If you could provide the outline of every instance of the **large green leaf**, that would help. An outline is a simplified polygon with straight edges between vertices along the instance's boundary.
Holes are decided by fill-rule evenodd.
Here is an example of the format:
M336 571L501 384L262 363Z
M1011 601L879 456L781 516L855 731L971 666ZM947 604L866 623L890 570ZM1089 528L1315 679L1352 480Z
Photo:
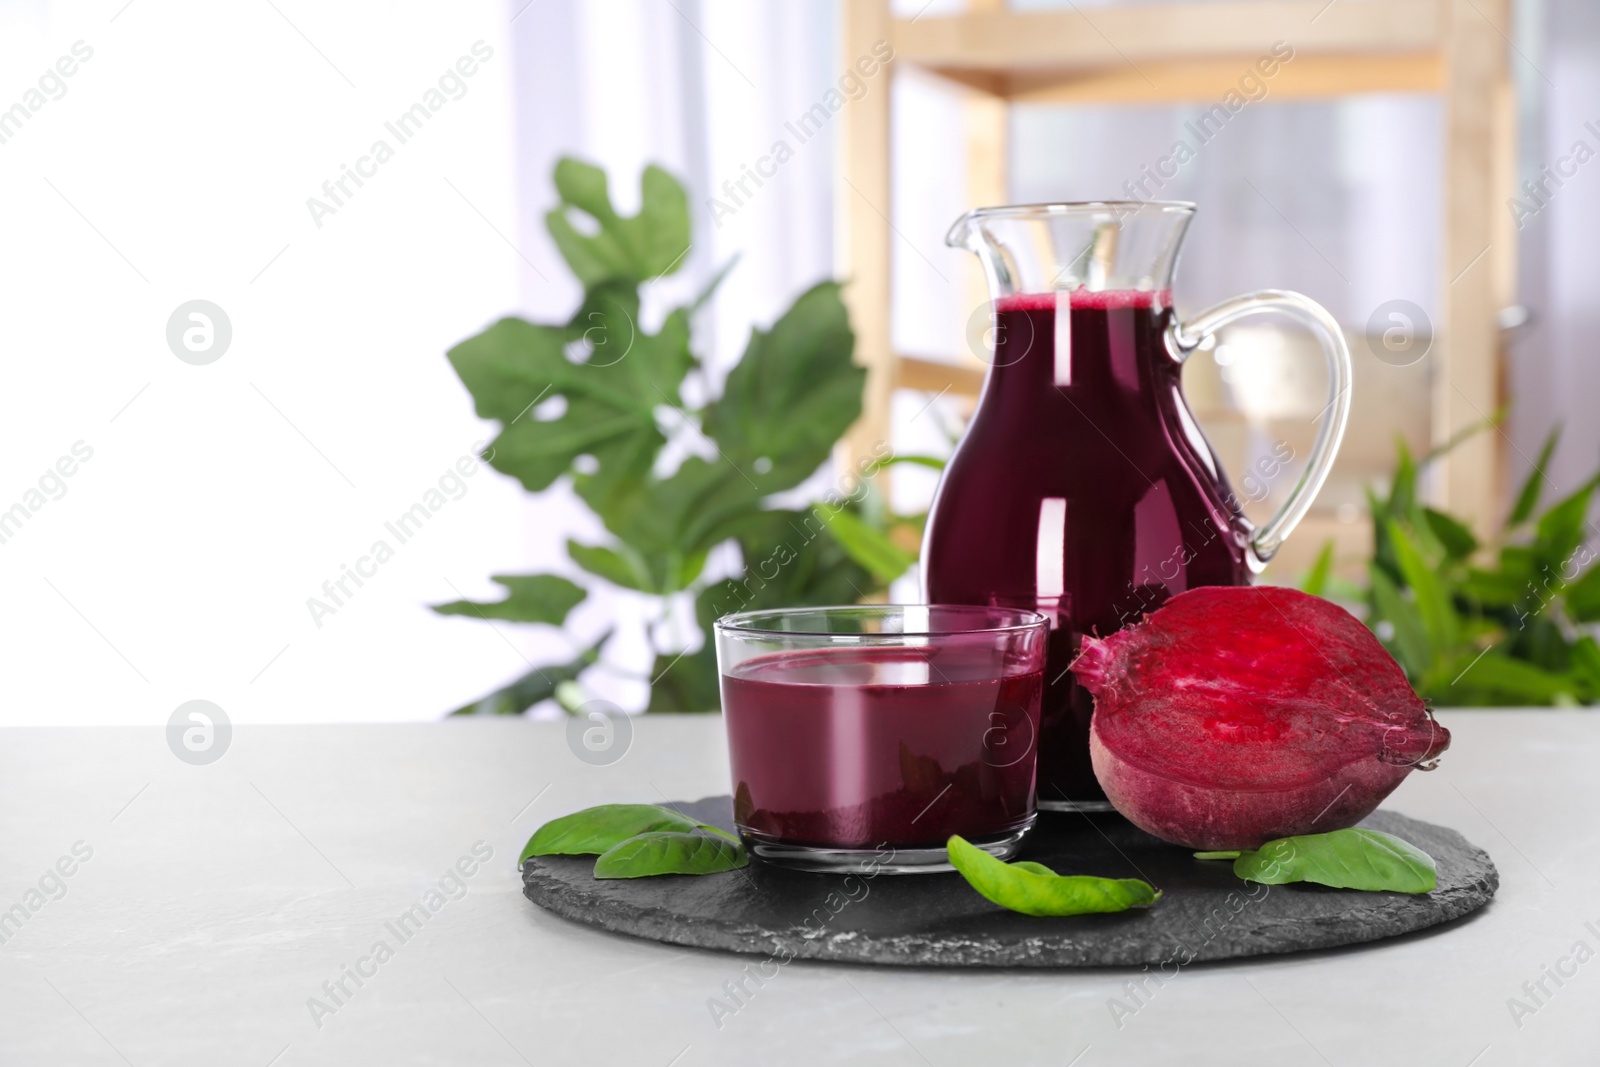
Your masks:
M737 467L725 459L691 456L669 477L662 479L645 473L628 476L608 494L596 493L593 484L579 479L577 491L601 517L610 532L646 557L689 556L702 552L727 539L729 524L759 510L764 495Z
M491 602L455 601L433 606L433 610L440 614L545 624L558 626L563 624L568 614L586 595L585 590L564 577L545 574L532 576L494 575L491 579L508 590L506 599Z
M1575 621L1584 623L1600 621L1600 566L1591 566L1565 588L1565 600L1567 608Z
M1438 650L1450 648L1456 642L1458 630L1456 614L1437 571L1422 555L1407 530L1391 521L1389 535L1401 573L1414 596L1414 602L1432 648Z
M1484 606L1494 608L1507 608L1518 604L1530 595L1527 581L1498 568L1494 569L1470 568L1460 580L1460 590L1466 596Z
M852 363L854 340L837 285L825 282L804 293L769 329L754 331L742 359L729 373L720 397L703 409L686 409L680 389L697 360L690 347L689 316L709 298L732 262L721 269L690 306L672 311L654 335L641 327L639 285L677 269L691 247L687 198L680 184L656 167L643 172L639 212L625 217L612 205L606 174L593 166L566 158L554 173L560 205L545 217L554 241L585 290L581 304L565 324L540 324L505 318L448 353L480 416L502 424L485 460L536 493L566 476L611 536L600 544L568 543L569 555L581 569L615 585L662 597L696 587L710 551L730 539L737 541L751 573L699 592L695 611L705 629L720 611L745 607L855 601L882 584L805 513L766 510L769 498L799 485L826 463L838 439L859 416L865 371ZM709 710L719 703L714 652L708 643L687 654L659 653L653 672L651 710ZM538 669L465 709L471 711L520 711L574 678L596 658L587 652L572 664ZM560 621L560 601L543 601L537 586L511 587L506 600L440 605L443 613L534 621ZM682 433L690 454L673 469L662 462L668 434ZM876 545L870 561L879 572L908 560ZM795 557L777 566L771 557L780 550Z
M1548 706L1552 704L1575 702L1579 686L1572 676L1549 672L1525 662L1492 651L1469 665L1463 664L1460 670L1464 671L1445 687L1426 694L1441 703L1498 706Z
M1547 477L1545 473L1550 463L1561 434L1559 425L1550 432L1531 471L1520 490L1507 522L1508 527L1516 527L1531 518L1538 504L1542 489Z
M720 707L719 679L713 646L712 627L717 618L737 611L856 603L871 589L878 588L871 574L851 557L827 531L822 516L828 512L773 509L746 513L724 529L738 544L743 566L735 576L708 585L696 596L696 620L706 638L704 646L686 655L660 654L651 671L653 680L649 711L693 712L714 711Z
M853 560L862 566L880 582L888 583L900 577L916 562L916 557L898 546L882 532L864 522L856 515L846 510L831 511L826 527L828 532Z
M652 682L647 712L695 713L720 711L720 677L710 631L706 631L705 644L695 652L679 655L659 654L651 668Z
M1404 438L1400 436L1397 440L1398 457L1395 475L1390 487L1387 518L1402 519L1409 517L1418 499L1418 467Z
M1574 492L1550 508L1537 520L1534 548L1539 557L1540 569L1549 580L1558 580L1565 575L1576 573L1574 555L1585 540L1586 521L1596 483L1591 479Z
M1449 514L1432 508L1423 507L1422 511L1429 529L1451 560L1468 558L1478 547L1478 540L1467 525Z
M1300 587L1302 592L1315 596L1324 596L1335 559L1335 541L1330 538L1325 540L1311 569L1302 580Z
M828 508L820 506L809 511L776 509L750 514L728 529L740 548L743 572L734 578L707 587L697 600L697 616L703 627L721 615L737 611L784 607L801 607L857 603L875 586L871 575L826 533Z
M815 286L767 331L755 331L746 352L729 377L722 396L705 410L702 428L711 447L706 455L691 455L668 478L658 478L646 468L634 469L602 488L586 478L575 479L579 493L601 517L610 533L639 551L658 578L678 568L674 560L691 560L728 538L731 526L761 509L764 498L796 486L826 462L837 439L859 414L864 371L850 363L853 339L835 284Z
M654 165L646 168L641 178L641 211L631 218L618 215L610 200L606 174L600 168L565 157L555 167L555 184L563 206L546 214L546 225L554 241L574 273L587 288L612 279L639 282L671 272L686 258L691 236L687 199L683 187L669 174ZM594 234L584 234L569 216L573 208L587 215Z
M1369 577L1376 615L1368 620L1370 626L1377 631L1379 622L1388 621L1393 628L1393 635L1387 642L1415 685L1426 674L1433 662L1433 653L1424 624L1415 604L1403 598L1394 583L1374 560L1369 569Z
M859 416L866 371L852 362L854 339L837 284L828 281L810 289L767 331L754 330L744 355L729 374L721 397L706 409L703 428L722 454L764 495L791 488L813 474L829 457L834 445Z
M593 455L597 469L576 479L588 484L589 494L602 499L628 480L646 474L665 439L656 423L656 408L679 403L679 386L692 363L687 313L673 312L656 335L645 333L639 324L637 295L627 289L609 287L592 292L569 324L558 328L507 318L449 350L449 359L474 399L478 415L504 424L487 457L494 468L519 479L529 491L540 491L571 470L579 456ZM554 418L540 418L539 408L559 397L566 409Z
M569 539L567 547L569 557L582 569L617 586L647 592L655 592L655 584L643 560L625 543L614 549L603 546L588 546Z
M1600 646L1592 635L1584 634L1578 638L1571 649L1572 673L1579 682L1583 692L1582 698L1587 702L1600 698Z
M1448 554L1447 548L1436 532L1421 502L1419 486L1420 467L1413 458L1404 438L1397 441L1397 466L1387 499L1380 499L1368 488L1367 496L1374 527L1374 560L1397 584L1406 585L1390 534L1390 523L1398 523L1404 528L1415 547L1428 559Z
M1548 617L1537 617L1522 620L1506 650L1509 655L1551 673L1565 674L1571 666L1571 650L1563 627Z
M707 554L704 549L687 554L669 550L648 557L634 545L620 541L615 548L600 546L586 546L570 539L567 544L569 556L586 571L621 587L664 596L685 589L698 577L704 566Z

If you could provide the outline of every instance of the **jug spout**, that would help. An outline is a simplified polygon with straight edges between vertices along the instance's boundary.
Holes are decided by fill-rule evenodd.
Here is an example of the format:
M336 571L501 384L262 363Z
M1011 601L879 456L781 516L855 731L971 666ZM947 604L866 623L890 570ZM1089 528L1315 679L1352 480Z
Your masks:
M971 211L957 219L946 235L945 242L948 247L961 248L982 255L981 246L981 238L978 231L978 222L981 217L981 210Z

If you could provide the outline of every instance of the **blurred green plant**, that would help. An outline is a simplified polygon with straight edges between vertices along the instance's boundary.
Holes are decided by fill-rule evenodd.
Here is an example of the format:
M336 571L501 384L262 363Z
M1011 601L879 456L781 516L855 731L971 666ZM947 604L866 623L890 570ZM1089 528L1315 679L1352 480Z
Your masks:
M1421 503L1418 478L1463 438L1496 423L1491 419L1415 461L1402 440L1397 468L1386 495L1367 490L1375 544L1363 588L1333 579L1333 545L1328 543L1302 584L1304 591L1365 603L1367 623L1396 658L1421 696L1439 705L1573 705L1600 702L1600 648L1588 625L1600 621L1600 567L1590 567L1597 553L1588 545L1588 514L1600 473L1541 511L1549 483L1545 472L1560 438L1559 428L1549 435L1504 524L1489 543L1481 543L1464 521Z
M508 594L493 602L456 601L434 607L438 613L560 627L597 582L655 598L656 616L646 629L655 660L649 675L649 711L712 711L721 703L710 627L716 616L736 610L853 602L878 596L914 562L923 519L891 514L872 479L888 463L939 461L892 455L887 445L822 504L780 507L771 498L798 488L828 462L835 444L861 413L865 371L852 362L854 339L836 282L810 288L767 330L756 329L713 400L690 400L711 390L704 363L692 346L692 320L733 264L726 265L691 303L669 310L657 332L645 333L640 314L642 287L677 270L690 251L691 227L685 190L672 176L652 165L642 175L640 210L630 218L615 212L604 171L573 159L561 159L553 172L559 204L546 215L547 230L585 292L570 320L541 324L508 317L450 349L449 360L473 398L477 414L502 426L483 458L536 494L567 478L610 535L604 544L567 543L567 551L584 584L559 575L493 576ZM592 666L621 672L602 657L608 633L566 662L541 666L452 714L515 714L552 697L573 712L585 697L577 679ZM742 561L726 579L706 577L712 550L731 544ZM672 624L672 602L690 596L701 635L681 635ZM684 390L689 375L700 375L701 390Z

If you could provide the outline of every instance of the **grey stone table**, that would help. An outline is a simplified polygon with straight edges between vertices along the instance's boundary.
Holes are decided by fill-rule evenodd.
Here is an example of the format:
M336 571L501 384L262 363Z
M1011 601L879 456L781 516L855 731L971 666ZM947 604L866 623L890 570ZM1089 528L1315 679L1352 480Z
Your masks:
M1349 949L1188 967L1159 984L1128 968L1069 971L888 969L794 960L757 985L745 969L761 961L602 933L538 909L523 898L514 857L540 821L593 803L725 793L726 758L716 717L652 717L637 721L628 754L609 767L584 764L569 751L561 724L484 720L421 725L236 727L227 754L206 767L178 761L158 728L8 730L0 753L0 1064L168 1065L443 1064L929 1064L1438 1065L1591 1064L1600 1044L1600 715L1584 712L1442 712L1456 740L1437 773L1413 776L1389 802L1394 811L1459 830L1495 858L1502 882L1494 902L1466 919L1431 931Z

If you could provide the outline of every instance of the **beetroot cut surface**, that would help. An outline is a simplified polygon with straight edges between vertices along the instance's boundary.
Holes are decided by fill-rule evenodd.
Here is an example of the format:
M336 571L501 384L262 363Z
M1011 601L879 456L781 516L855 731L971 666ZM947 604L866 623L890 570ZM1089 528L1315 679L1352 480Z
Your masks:
M1426 768L1449 744L1449 731L1437 724L1390 654L1361 622L1333 603L1286 587L1201 587L1176 596L1141 622L1104 639L1086 638L1072 671L1095 699L1089 742L1094 771L1114 807L1137 826L1165 840L1198 850L1253 849L1270 839L1351 827L1373 811L1415 766Z

